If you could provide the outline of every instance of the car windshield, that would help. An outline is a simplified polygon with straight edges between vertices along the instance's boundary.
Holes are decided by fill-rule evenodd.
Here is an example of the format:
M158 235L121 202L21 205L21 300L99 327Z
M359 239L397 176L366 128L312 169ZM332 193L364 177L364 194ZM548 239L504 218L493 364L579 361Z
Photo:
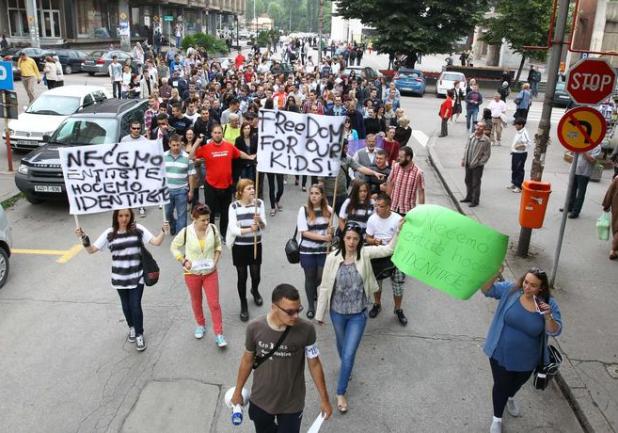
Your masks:
M117 125L115 119L94 119L70 118L61 124L50 139L50 143L65 145L83 145L113 143L117 142Z
M103 56L105 52L103 51L94 51L89 54L90 57L94 57L97 58Z
M412 70L400 70L399 72L399 76L402 78L418 78L420 75L418 71Z
M48 115L57 115L66 116L75 113L78 109L80 105L80 98L76 97L42 94L27 108L26 113Z
M446 73L442 75L442 80L455 81L464 81L464 76L459 74Z

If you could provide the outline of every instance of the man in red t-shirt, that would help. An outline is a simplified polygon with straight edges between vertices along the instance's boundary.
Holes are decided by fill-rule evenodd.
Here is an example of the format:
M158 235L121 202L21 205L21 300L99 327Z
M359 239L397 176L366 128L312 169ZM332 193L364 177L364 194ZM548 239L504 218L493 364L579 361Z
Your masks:
M243 64L244 64L246 59L245 58L240 51L239 51L238 55L235 58L235 65L238 70Z
M216 125L211 129L212 140L198 149L192 148L190 156L199 159L203 159L206 172L204 187L205 191L205 200L211 211L211 222L215 223L216 212L220 212L220 233L224 237L227 229L228 221L228 210L231 200L233 191L232 166L233 160L239 158L243 159L254 160L256 155L251 156L241 151L237 148L233 144L223 140L223 133L221 125Z

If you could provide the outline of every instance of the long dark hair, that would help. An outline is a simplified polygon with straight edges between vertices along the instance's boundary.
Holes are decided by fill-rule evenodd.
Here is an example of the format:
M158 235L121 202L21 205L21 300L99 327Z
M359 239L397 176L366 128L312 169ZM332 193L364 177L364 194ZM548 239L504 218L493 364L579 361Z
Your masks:
M330 220L331 214L328 208L328 204L324 188L318 184L312 184L309 189L310 194L311 189L317 189L321 194L321 200L319 205L322 213L322 217ZM311 202L309 193L308 194L306 207L307 211L307 220L316 220L316 214L314 210L314 206Z
M355 179L352 183L351 191L349 197L349 202L347 208L347 212L348 216L352 213L357 209L362 208L368 208L369 204L369 190L368 183L364 181L359 179ZM360 188L365 186L368 194L367 198L364 203L360 201Z
M128 208L126 209L117 209L113 211L112 232L109 233L107 237L109 243L116 238L119 228L118 218L120 211L128 210L130 213L130 218L129 222L127 226L127 233L137 232L135 221L135 214L132 208Z
M349 231L353 231L359 235L359 241L356 253L356 260L359 260L361 256L361 252L363 244L363 231L360 225L356 223L347 223L344 228L341 235L335 255L341 254L345 259L345 242L344 240L346 235Z

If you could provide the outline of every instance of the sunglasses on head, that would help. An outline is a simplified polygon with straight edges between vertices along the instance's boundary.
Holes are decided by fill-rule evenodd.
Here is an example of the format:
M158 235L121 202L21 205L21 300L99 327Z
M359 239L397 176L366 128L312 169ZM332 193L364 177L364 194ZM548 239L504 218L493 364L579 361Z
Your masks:
M293 316L298 315L304 310L304 308L301 304L298 309L289 309L291 310L284 309L277 304L275 303L274 305L282 311L286 313L288 316L293 317Z
M547 277L547 275L545 271L537 267L529 269L528 273L531 273L537 277Z

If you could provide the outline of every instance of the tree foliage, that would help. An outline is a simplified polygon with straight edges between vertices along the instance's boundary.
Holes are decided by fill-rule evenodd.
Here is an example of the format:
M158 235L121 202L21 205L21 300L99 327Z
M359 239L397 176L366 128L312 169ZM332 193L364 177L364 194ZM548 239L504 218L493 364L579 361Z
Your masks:
M218 38L209 34L201 33L201 32L186 36L182 39L181 46L185 51L190 46L195 48L200 47L204 48L209 54L226 54L229 50L224 40Z
M505 39L513 51L521 54L526 57L544 60L547 51L537 50L526 50L524 46L546 46L552 5L552 0L499 0L495 7L495 15L484 20L483 24L488 30L482 39L491 44L500 45Z
M253 11L254 1L255 1L255 10L258 17L264 14L268 15L274 22L275 28L278 29L293 32L318 32L319 0L249 0L246 3L246 9L245 16L248 23L254 19ZM324 8L323 33L330 33L331 7L331 1L324 1Z
M452 51L457 40L472 33L476 24L480 21L482 14L487 8L487 0L342 0L337 2L338 14L346 18L358 18L365 24L375 28L374 46L378 51L391 54L426 54L443 53Z

